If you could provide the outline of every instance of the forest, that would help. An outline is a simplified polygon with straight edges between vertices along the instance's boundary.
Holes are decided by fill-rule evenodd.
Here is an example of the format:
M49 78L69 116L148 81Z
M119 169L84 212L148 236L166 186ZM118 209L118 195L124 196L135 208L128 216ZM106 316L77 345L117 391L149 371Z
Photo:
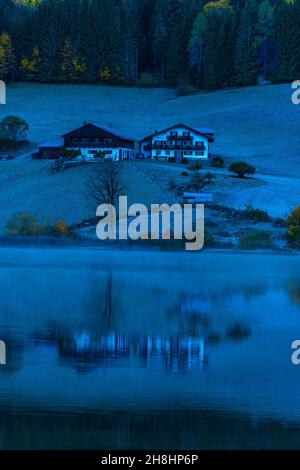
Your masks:
M149 87L162 86L177 87L178 93L184 94L197 89L211 90L235 86L248 86L261 81L286 82L300 78L300 0L220 0L207 2L202 0L0 0L0 79L7 81L35 81L49 83L100 83Z

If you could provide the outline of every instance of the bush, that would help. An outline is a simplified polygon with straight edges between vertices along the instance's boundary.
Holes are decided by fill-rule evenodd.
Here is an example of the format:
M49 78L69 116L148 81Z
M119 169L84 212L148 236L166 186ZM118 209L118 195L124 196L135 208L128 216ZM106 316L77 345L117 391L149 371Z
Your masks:
M71 237L72 235L72 231L70 227L66 222L59 220L54 224L54 231L58 236L67 237Z
M229 167L229 171L233 172L234 173L240 178L244 178L244 177L246 174L251 175L255 174L256 170L254 167L243 161L239 161L241 162L236 162L231 164Z
M215 168L224 168L224 162L223 158L216 156L218 157L214 157L211 162L211 166Z
M26 138L27 134L29 130L29 126L27 122L23 119L17 116L6 116L0 123L0 133L1 137L9 140L13 142L16 142Z
M176 158L174 157L169 157L168 160L169 163L176 163Z
M11 151L15 150L17 146L16 142L13 141L9 139L3 137L1 138L0 136L0 151Z
M287 234L287 238L289 245L296 248L300 248L300 205L294 209L288 217L287 222L288 229Z
M239 240L238 244L238 248L243 249L269 249L273 246L271 234L270 233L265 231L254 230L248 232L240 237Z
M269 222L272 220L267 211L262 210L258 208L255 208L251 205L249 204L245 206L245 210L244 211L243 210L241 215L245 218L250 220L254 222Z
M39 223L34 217L27 213L20 213L18 214L14 214L11 219L7 222L6 227L6 234L12 236L27 236L31 237L46 236L72 236L72 232L69 226L65 223L61 221L57 221L53 226L49 223Z
M174 178L170 178L168 186L169 190L173 191L177 189L177 186L176 182Z
M185 157L183 157L180 162L181 164L185 164L185 165L189 163L189 160Z
M187 171L183 171L181 174L181 176L188 177L189 175Z
M198 160L196 161L191 164L190 163L189 169L197 174L199 173L202 168L202 162Z

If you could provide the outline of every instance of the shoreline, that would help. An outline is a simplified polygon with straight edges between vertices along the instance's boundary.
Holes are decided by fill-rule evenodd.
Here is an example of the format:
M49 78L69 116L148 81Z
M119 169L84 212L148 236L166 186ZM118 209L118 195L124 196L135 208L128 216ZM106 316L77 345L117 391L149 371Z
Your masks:
M63 239L59 238L43 237L38 238L34 237L0 237L0 250L18 249L21 250L76 250L88 250L116 252L158 253L163 254L186 254L190 256L194 255L214 253L236 255L250 254L273 255L300 256L300 251L289 249L249 249L249 250L223 246L210 246L198 251L191 252L172 246L168 246L167 243L162 241L158 244L150 245L146 248L145 241L142 247L139 242L125 241L96 241L85 239Z

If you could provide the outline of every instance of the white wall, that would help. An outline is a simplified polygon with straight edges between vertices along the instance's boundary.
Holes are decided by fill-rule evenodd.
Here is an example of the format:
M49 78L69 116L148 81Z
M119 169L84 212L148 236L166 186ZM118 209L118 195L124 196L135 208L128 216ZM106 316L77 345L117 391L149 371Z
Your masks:
M193 146L198 142L204 143L205 149L203 152L203 155L197 155L194 153L198 150L185 150L183 145L182 151L189 152L183 156L189 159L207 159L209 155L209 143L207 138L198 134L194 132L190 131L190 134L193 139ZM152 138L152 146L157 141L166 141L168 136L170 135L171 131L163 132L158 134ZM161 148L159 158L167 158L175 156L175 149L166 150ZM147 143L143 143L143 151L145 155L153 158L157 155L157 150L153 148L152 152L144 149L145 146L147 146ZM182 135L183 132L188 130L184 128L176 127L171 130L173 131L177 131L178 135ZM181 147L178 147L177 150L181 150ZM167 152L171 152L168 155ZM185 140L189 140L188 138Z
M88 152L93 151L102 151L107 152L106 159L110 159L110 158L115 161L119 160L119 148L92 148L94 147L86 148L78 148L72 147L71 150L73 149L80 150L82 156L78 159L83 158L86 160L93 160L94 156L94 155ZM123 159L127 158L126 156L126 152L129 151L130 153L130 158L132 158L133 153L133 149L121 149L123 153Z

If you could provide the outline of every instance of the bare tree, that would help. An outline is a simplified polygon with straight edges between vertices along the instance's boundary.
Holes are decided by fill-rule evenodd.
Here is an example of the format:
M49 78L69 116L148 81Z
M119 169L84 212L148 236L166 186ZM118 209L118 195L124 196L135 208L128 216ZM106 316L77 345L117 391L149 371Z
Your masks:
M115 205L116 200L125 190L122 179L122 171L120 162L106 161L100 164L95 164L94 168L87 182L87 192L89 197L92 201L96 202L97 206L101 204L108 204Z

